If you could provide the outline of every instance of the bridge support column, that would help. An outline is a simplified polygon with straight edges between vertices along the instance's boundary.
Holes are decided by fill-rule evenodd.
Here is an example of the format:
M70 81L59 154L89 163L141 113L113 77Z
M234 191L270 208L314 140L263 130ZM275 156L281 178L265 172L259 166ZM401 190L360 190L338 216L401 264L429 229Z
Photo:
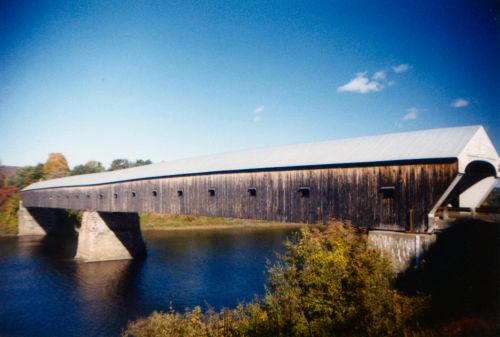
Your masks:
M116 260L130 259L144 255L146 251L145 246L140 229L140 223L138 213L118 213L102 212L84 211L81 226L79 233L77 252L75 258L86 262Z
M436 240L436 234L418 233L409 233L385 231L379 231L375 230L369 232L368 239L371 245L382 251L383 253L388 255L396 272L401 272L412 266L420 266L422 256Z
M46 235L48 231L46 227L53 227L54 218L53 213L48 209L35 209L31 208L29 209L23 206L22 201L20 201L18 213L18 235L20 236L35 235L42 236Z

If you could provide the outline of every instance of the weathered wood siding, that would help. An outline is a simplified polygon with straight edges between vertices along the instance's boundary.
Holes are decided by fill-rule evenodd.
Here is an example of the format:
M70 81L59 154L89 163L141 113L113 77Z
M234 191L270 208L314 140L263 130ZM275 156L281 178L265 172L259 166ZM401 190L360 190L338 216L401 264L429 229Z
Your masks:
M23 204L28 207L70 208L117 212L139 212L152 211L165 213L221 216L310 223L326 221L331 218L350 221L357 225L383 229L409 230L411 209L413 220L413 230L421 231L426 229L427 214L457 174L457 163L441 163L389 165L253 172L185 176L144 180L85 187L61 188L22 192ZM298 193L299 187L308 187L310 191L309 197L303 197ZM380 191L380 187L394 187L391 197ZM250 196L248 188L256 188L256 196ZM211 196L208 191L215 188L215 195ZM183 196L178 196L178 190L182 190Z

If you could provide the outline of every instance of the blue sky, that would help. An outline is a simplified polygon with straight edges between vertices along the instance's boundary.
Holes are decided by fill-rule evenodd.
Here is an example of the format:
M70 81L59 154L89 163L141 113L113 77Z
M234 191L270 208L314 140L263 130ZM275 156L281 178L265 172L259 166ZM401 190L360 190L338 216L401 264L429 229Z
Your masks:
M500 150L500 16L494 1L335 1L331 2L175 1L2 1L0 6L0 161L5 165L31 165L45 161L50 152L62 152L72 166L94 159L109 164L114 158L165 160L251 148L429 128L476 124L484 125L496 146Z

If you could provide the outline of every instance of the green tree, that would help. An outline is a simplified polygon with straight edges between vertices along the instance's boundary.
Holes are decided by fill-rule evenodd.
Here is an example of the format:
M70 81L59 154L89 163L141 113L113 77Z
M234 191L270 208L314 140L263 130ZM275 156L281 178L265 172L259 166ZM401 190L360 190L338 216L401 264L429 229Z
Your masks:
M117 159L113 160L110 166L109 171L111 171L128 168L145 165L152 164L152 161L149 159L145 160L141 159L137 159L135 163L131 162L127 159Z
M45 172L43 164L39 164L35 166L26 166L18 170L15 175L9 178L7 184L15 186L21 189L31 184L45 179Z
M102 172L106 169L102 166L101 162L93 161L88 161L87 163L75 166L71 172L70 175L77 175L95 173Z
M137 159L134 165L135 166L140 166L152 164L152 161L149 159L145 160L141 159Z
M51 179L63 177L69 175L70 170L67 162L65 156L60 153L50 153L48 158L43 167L46 179Z
M113 171L122 169L129 168L130 167L130 163L128 159L117 159L113 160L110 166L109 171Z
M19 191L16 187L12 186L0 186L0 234L13 234L17 233L17 213L19 206Z
M6 185L7 181L7 180L4 174L3 174L1 162L0 160L0 187L2 187Z

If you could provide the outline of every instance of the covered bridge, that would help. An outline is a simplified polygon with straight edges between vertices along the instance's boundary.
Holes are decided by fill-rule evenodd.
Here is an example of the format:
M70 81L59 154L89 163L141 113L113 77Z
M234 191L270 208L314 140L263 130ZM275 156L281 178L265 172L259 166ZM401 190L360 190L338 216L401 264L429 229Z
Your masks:
M355 224L375 229L424 232L432 229L436 213L442 205L451 204L458 207L478 207L494 186L499 175L500 159L483 126L465 126L371 136L258 149L171 161L116 171L68 177L35 183L22 190L22 201L26 208L56 208L77 209L102 212L154 212L234 217L296 222L322 222L331 218L351 221Z

